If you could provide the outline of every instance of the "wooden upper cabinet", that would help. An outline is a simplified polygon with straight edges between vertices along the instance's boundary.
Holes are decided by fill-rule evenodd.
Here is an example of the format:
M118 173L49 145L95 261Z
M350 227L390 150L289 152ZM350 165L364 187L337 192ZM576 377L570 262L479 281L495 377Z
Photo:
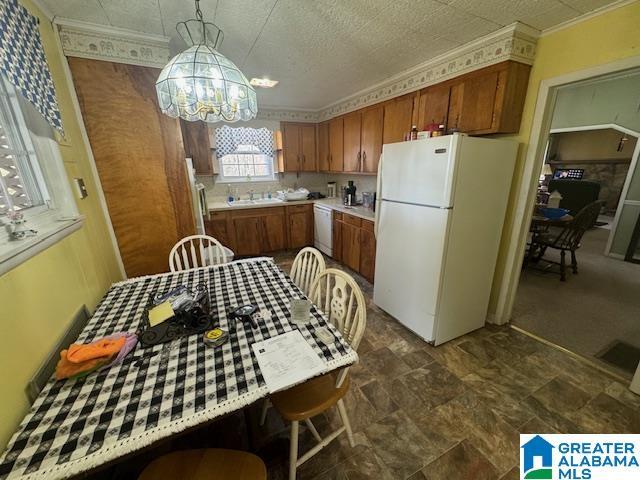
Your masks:
M201 121L190 122L180 119L180 124L184 147L186 157L192 158L195 170L198 175L213 175L212 155L208 127L206 123Z
M329 157L329 122L324 122L317 125L317 152L318 170L321 172L326 172L330 170Z
M471 73L452 81L449 104L449 109L447 125L449 130L455 128L463 132L476 135L499 133L517 133L519 129L529 76L530 66L516 62L508 61Z
M428 125L433 123L447 125L447 117L449 109L450 94L451 86L447 84L445 85L436 85L421 91L418 106L418 113L417 126L419 130L423 129Z
M406 133L411 130L412 123L413 107L415 95L408 95L388 101L384 103L383 144L399 142L403 141Z
M456 131L460 130L460 121L463 95L464 83L459 83L451 86L450 90L449 105L449 109L447 117L446 128L446 132Z
M316 155L316 133L315 124L305 124L300 126L300 144L301 162L300 171L310 172L314 172L317 170Z
M492 72L484 75L472 77L464 81L462 93L462 102L460 114L459 129L464 132L470 132L488 130L492 128L494 116L494 112L499 76L499 72Z
M362 112L361 145L361 154L362 158L361 165L361 171L365 173L376 173L382 149L384 112L383 107L380 105L372 108L366 109Z
M361 112L357 111L344 116L343 133L343 143L344 161L343 172L360 172L361 160L361 152L360 148L361 144Z
M301 129L300 125L291 123L282 123L282 135L284 163L284 171L289 172L298 172L301 166L301 146L300 141L301 133Z
M341 172L343 169L343 142L344 138L343 129L343 117L333 118L329 123L329 141L330 163L330 171L335 172Z

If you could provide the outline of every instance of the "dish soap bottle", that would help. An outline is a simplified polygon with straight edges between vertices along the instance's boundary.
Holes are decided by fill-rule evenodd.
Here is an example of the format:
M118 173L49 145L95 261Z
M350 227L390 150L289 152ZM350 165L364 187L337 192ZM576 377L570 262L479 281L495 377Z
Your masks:
M232 193L231 185L229 183L227 186L227 192L228 202L232 202L234 201L234 197Z

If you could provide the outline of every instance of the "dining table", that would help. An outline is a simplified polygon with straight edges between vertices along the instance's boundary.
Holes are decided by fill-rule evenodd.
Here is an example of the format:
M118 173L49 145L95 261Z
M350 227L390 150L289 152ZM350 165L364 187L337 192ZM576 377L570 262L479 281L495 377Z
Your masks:
M210 309L215 325L229 332L228 342L216 347L206 345L199 334L185 336L171 342L144 348L141 343L119 364L80 379L60 381L51 378L31 406L0 459L0 479L51 479L65 478L92 471L143 448L241 409L265 397L270 393L252 349L252 344L297 329L325 364L327 372L354 364L358 359L357 355L322 311L312 305L309 321L302 324L290 322L289 302L294 298L306 298L290 277L269 258L261 257L207 267L135 278L112 284L75 343L88 343L116 332L134 332L140 329L151 296L185 285L190 288L203 283L208 287ZM242 304L255 304L261 313L257 326L238 321L229 313ZM326 329L332 334L327 338ZM321 338L315 333L321 330Z

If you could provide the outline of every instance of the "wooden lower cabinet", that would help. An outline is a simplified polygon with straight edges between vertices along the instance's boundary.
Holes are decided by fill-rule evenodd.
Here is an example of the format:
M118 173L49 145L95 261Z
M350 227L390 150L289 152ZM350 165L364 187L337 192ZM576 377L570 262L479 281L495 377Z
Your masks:
M313 204L306 204L304 205L286 206L288 233L288 248L293 249L297 249L313 245L314 233Z
M268 213L260 217L260 226L262 230L260 236L260 253L265 252L273 252L283 250L287 247L287 235L285 217L284 212L280 211L280 209L273 209L267 208ZM279 210L276 212L271 212L271 210Z
M232 249L237 257L258 255L288 249L299 249L313 244L313 204L282 207L272 207L226 211L211 212L210 219L205 219L205 229L207 234L217 239L224 245Z
M262 218L255 215L255 217L241 217L232 219L232 223L236 240L235 245L235 256L257 255L261 253L263 243L261 240L263 229L261 228Z
M363 220L363 227L360 232L360 259L359 270L360 274L370 282L373 283L375 274L376 239L373 230L373 222ZM368 229L369 223L371 228Z
M230 215L226 212L210 212L210 219L204 218L205 233L215 238L222 244L235 251L235 246L233 241L232 228L229 224L230 220Z
M359 271L360 265L360 233L361 229L359 227L346 223L342 224L342 262L354 271Z
M342 262L342 236L343 214L333 210L332 240L332 257L337 261Z
M352 215L345 214L334 211L333 220L333 258L360 274L369 281L373 283L375 272L375 265L376 243L374 233L374 225L372 221L361 219Z

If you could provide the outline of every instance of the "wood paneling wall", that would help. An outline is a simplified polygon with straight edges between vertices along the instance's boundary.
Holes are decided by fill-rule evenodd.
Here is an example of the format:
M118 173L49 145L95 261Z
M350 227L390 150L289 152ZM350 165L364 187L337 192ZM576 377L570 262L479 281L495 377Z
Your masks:
M182 139L179 122L161 113L157 103L155 84L159 69L76 58L68 58L84 121L126 272L129 277L168 271L168 254L178 239L195 233L195 228Z

